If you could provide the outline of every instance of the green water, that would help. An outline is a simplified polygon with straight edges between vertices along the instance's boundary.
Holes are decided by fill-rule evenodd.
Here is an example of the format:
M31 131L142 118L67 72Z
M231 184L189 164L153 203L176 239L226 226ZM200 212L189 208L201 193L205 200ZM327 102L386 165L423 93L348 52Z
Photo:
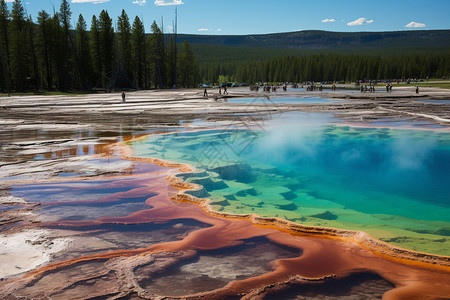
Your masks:
M131 144L135 156L155 157L172 161L189 163L197 168L198 172L182 175L186 181L203 185L204 189L194 195L211 199L215 210L233 213L255 213L261 216L278 217L303 224L365 231L375 237L393 244L413 250L450 256L450 134L429 130L410 130L379 128L358 128L330 125L327 116L299 113L285 116L265 125L261 130L233 128L149 136L144 140Z

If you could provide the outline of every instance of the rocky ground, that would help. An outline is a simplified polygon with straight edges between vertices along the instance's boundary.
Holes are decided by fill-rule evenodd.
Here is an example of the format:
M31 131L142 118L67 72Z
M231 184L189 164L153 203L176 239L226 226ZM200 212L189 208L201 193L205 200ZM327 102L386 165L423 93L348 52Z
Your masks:
M450 102L450 90L422 88L418 96L412 87L394 89L393 93L384 93L381 88L374 95L353 90L344 90L317 92L295 91L268 93L250 92L248 88L229 89L229 96L219 95L217 90L208 90L209 98L203 98L203 90L177 90L128 92L125 104L121 98L121 93L97 94L73 96L16 96L0 98L0 246L1 278L28 271L51 260L52 255L71 244L72 237L55 237L50 230L34 229L23 231L15 229L17 225L32 225L37 219L33 212L34 204L27 203L24 199L13 197L7 192L12 184L46 181L59 181L70 180L60 174L74 174L80 176L80 180L94 176L109 174L126 174L134 163L121 161L117 164L102 164L99 160L108 151L106 145L128 137L157 131L174 130L181 127L199 127L211 124L228 124L232 123L251 125L274 114L291 111L318 112L329 112L346 124L366 125L376 121L388 125L418 123L447 130L450 126ZM342 100L324 104L279 104L269 100L278 97L321 97ZM262 97L268 100L262 104L239 104L226 101L236 97ZM440 103L420 102L421 99L445 100Z

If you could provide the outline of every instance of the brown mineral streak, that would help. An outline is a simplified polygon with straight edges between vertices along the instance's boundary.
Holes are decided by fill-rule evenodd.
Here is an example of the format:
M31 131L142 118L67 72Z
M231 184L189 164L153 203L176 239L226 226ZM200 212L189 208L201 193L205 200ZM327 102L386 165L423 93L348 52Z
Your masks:
M10 288L15 290L37 280L49 272L58 270L84 262L123 258L125 266L136 268L137 261L130 261L139 257L159 255L166 253L219 249L242 244L245 239L264 236L275 243L298 249L302 253L299 257L275 260L273 271L262 275L229 283L224 287L212 291L178 297L168 297L164 299L222 299L231 295L241 295L246 299L259 299L272 290L280 289L293 283L306 283L310 281L322 281L334 277L342 278L356 272L373 272L397 286L384 295L386 299L427 299L444 298L450 295L450 257L421 253L395 247L377 240L362 232L320 227L305 226L277 218L264 218L251 214L241 215L216 212L211 208L207 199L200 199L185 193L188 190L199 189L201 186L184 182L175 176L181 172L190 172L195 169L190 165L173 163L158 159L132 157L132 149L124 143L111 145L119 149L123 159L152 163L165 167L176 168L180 171L170 170L169 176L137 175L140 184L147 178L152 178L143 185L157 195L147 199L146 203L152 208L137 212L125 217L109 218L104 217L94 221L71 221L49 222L38 226L86 226L104 223L129 224L136 224L148 222L165 222L178 219L193 219L212 226L190 232L180 240L152 245L139 249L114 251L100 254L85 256L46 266L30 273L13 283ZM142 290L133 278L128 278L129 284L134 286L134 292L143 298L153 299L158 296ZM122 193L124 197L143 190L139 189ZM180 205L175 201L194 203L198 205ZM182 260L185 255L181 255L173 261ZM117 199L112 195L109 200Z
M253 214L239 215L214 211L209 204L209 199L201 199L185 193L184 191L202 189L199 185L187 183L172 175L168 177L169 184L181 191L171 198L176 201L196 203L209 215L222 218L248 220L259 227L272 228L289 233L291 242L289 246L300 248L304 251L302 256L296 259L277 260L277 269L271 273L241 281L235 285L242 285L243 290L259 287L266 277L270 278L264 285L272 284L276 273L286 273L283 275L295 276L295 270L302 270L302 274L308 277L318 276L322 278L334 273L330 270L321 272L317 262L323 262L319 265L328 268L336 263L336 258L332 262L322 259L326 257L339 257L340 264L336 265L336 269L350 269L356 258L363 258L360 268L374 271L395 284L398 288L389 292L386 296L390 298L416 297L419 289L427 290L427 297L434 298L433 294L439 295L434 286L436 282L433 277L445 276L450 283L450 257L412 251L388 244L374 238L364 232L321 227L306 226L277 218L264 218ZM338 247L325 247L311 251L311 247L298 246L298 240L293 240L292 236L324 237L329 241L334 240L338 243L355 243L362 247L351 250L352 255L345 257L343 251L335 251L332 255L330 250L337 250ZM190 172L194 170L192 166L184 164L178 164L158 159L148 158L139 158L139 160L146 161L160 165L179 168L180 172ZM408 268L404 265L421 268L421 282L414 281L414 284L405 279L407 275L399 276L402 268ZM384 260L377 259L375 263L370 264L362 256L362 248L368 250ZM267 236L277 243L288 245L286 235L273 233ZM122 159L133 159L131 147L121 144L124 148L122 154ZM442 295L449 295L450 287L446 285L444 290ZM424 283L427 275L431 277L429 285ZM255 281L259 282L253 287L251 283ZM439 275L433 275L435 269ZM146 136L138 138L142 140ZM320 240L324 243L324 239Z

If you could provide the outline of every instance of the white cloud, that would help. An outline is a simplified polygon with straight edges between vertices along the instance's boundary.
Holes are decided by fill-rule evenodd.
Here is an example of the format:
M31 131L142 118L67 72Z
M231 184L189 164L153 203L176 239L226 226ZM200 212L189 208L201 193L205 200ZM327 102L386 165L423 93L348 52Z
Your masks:
M426 27L426 24L422 23L414 22L410 22L409 24L405 25L405 27L412 28L417 28Z
M140 6L144 6L146 4L146 0L136 0L131 3L136 4Z
M334 22L337 20L333 19L327 19L329 18L323 20L320 22L326 23L330 22Z
M71 3L90 3L97 4L109 2L111 0L72 0Z
M370 24L374 22L374 20L368 20L365 18L360 18L356 20L351 22L347 23L348 26L358 26Z
M200 32L204 32L209 30L210 29L201 28L197 30Z
M154 4L157 6L165 6L176 5L180 5L185 4L181 1L183 0L155 0Z
M90 3L97 4L109 2L111 0L72 0L71 3Z

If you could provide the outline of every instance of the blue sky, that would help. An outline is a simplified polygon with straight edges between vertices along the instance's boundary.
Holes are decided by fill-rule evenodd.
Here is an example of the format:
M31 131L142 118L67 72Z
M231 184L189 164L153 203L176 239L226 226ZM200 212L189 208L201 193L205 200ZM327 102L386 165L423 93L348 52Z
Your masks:
M302 0L143 0L69 0L73 14L71 23L75 23L81 13L89 24L93 14L98 15L104 9L108 10L110 16L115 20L124 8L132 21L136 15L144 20L147 32L154 19L160 26L163 19L165 32L170 32L173 23L175 6L178 6L179 20L178 27L180 33L233 35L284 32L303 30L352 31L386 31L430 29L450 29L450 0L380 0L376 1L336 0L307 1ZM28 12L36 19L38 12L43 9L52 14L54 8L59 11L61 0L21 0ZM10 3L15 0L5 0Z

